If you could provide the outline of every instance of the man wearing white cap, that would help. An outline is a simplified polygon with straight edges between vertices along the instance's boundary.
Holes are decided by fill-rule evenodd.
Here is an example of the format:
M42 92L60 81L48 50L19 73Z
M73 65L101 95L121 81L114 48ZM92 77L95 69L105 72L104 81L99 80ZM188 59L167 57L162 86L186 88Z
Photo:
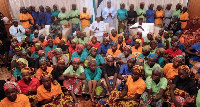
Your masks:
M17 20L13 20L13 24L9 29L9 31L13 38L15 38L19 41L17 42L21 42L21 40L25 35L25 28L24 30L23 26L19 25L18 24Z
M116 16L116 12L114 8L112 7L111 6L111 0L108 0L107 3L107 7L105 7L102 11L102 17L104 18L104 22L106 23L110 23L109 24L110 27L114 27L114 17Z
M94 36L97 37L97 41L99 41L101 43L103 39L103 34L106 30L106 27L104 22L103 21L99 21L101 20L100 16L98 16L96 17L96 21L94 21L90 27L90 30L94 32Z

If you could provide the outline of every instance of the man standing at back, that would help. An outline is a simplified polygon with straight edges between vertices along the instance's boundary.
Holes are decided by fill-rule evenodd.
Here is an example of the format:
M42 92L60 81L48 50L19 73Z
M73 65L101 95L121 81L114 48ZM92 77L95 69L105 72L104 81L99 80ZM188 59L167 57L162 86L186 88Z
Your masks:
M105 23L109 23L109 25L110 27L114 27L114 18L116 14L116 12L114 8L112 7L111 6L111 0L108 0L107 3L107 7L104 8L102 12L102 16L104 20Z

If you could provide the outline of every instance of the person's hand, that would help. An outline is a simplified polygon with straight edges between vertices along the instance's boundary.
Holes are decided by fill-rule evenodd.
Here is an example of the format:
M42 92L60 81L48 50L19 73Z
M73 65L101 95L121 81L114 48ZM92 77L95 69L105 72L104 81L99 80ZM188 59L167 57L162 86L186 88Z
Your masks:
M135 18L132 18L131 21L134 21Z
M54 95L52 95L51 100L53 103L55 100L56 96Z
M200 56L200 51L197 51L196 54L196 56Z

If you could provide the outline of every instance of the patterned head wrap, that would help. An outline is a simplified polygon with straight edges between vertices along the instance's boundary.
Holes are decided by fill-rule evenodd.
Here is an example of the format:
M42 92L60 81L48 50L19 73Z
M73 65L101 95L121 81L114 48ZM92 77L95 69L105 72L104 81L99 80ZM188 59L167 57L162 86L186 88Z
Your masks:
M39 63L45 62L46 64L47 62L47 61L45 57L43 57L39 59Z
M4 91L6 91L8 89L13 88L17 90L17 93L21 93L21 91L19 85L15 82L9 81L5 83L4 86Z
M154 58L152 59L157 60L158 56L155 54L149 54L148 58Z
M45 9L50 9L50 7L48 6L46 6Z
M112 29L111 32L112 33L117 32L117 30L116 29Z
M22 69L21 72L22 73L26 72L30 73L31 71L32 70L28 67L26 67Z
M142 45L142 40L140 39L136 39L135 42L139 42L140 44L141 47Z
M12 37L11 42L18 41L17 38L13 38Z
M53 51L56 52L62 52L62 49L61 48L57 48Z
M27 52L24 48L21 52L21 54L27 54Z
M28 66L28 61L27 60L23 58L19 58L17 61L17 62L21 62L26 65L27 68Z
M150 46L149 45L145 45L145 47L144 45L142 49L148 51L149 53L150 49Z
M132 69L136 71L141 75L142 75L144 71L143 66L137 65L135 65L135 67L134 65Z
M188 73L190 73L190 68L186 65L181 65L181 67L180 65L178 69L181 70L183 70L187 72Z
M64 41L65 44L66 40L67 39L62 38L61 41Z
M141 53L142 52L133 52L132 54L137 58L138 58Z
M59 83L55 80L53 80L53 78L50 72L44 72L41 74L41 78L40 79L44 78L45 77L49 77L52 81L53 84L56 85Z
M91 63L95 61L96 63L96 59L92 57L87 57L85 61L84 62L84 66L88 68Z
M14 50L22 51L21 50L23 49L19 46L15 47Z
M173 60L177 59L181 59L182 61L183 57L182 55L178 55L174 57Z
M154 42L155 43L157 44L157 41L156 40L152 40L150 43L150 44Z
M39 50L38 52L38 56L39 55L43 53L45 53L45 51L43 50Z
M115 41L113 41L109 44L114 45L118 46L117 45L117 42Z
M74 58L72 62L76 62L80 63L81 62L80 58L76 57L77 58Z
M66 8L64 6L60 9L62 9L66 10Z
M130 50L132 49L130 45L126 45L124 48L125 50L126 48Z
M63 57L59 57L57 60L57 63L61 62L65 62L65 59Z
M95 49L97 52L97 48L93 47L89 50L89 54L92 50L93 49Z
M120 3L120 5L126 5L124 3Z
M72 39L71 42L76 43L77 43L77 40L76 39Z
M97 37L94 36L90 39L93 40L91 39L96 39L97 41Z
M40 43L35 43L35 48L41 48L42 46L42 44Z
M130 55L127 59L128 60L132 59L132 60L136 61L136 57L134 55Z
M59 5L55 4L52 6L59 7L57 6Z
M143 2L141 2L140 5L145 5L145 3Z
M161 73L161 77L163 77L163 73L161 67L156 67L152 70L154 71L158 71L157 72Z
M83 50L84 49L84 45L82 44L78 44L77 48L81 48Z
M113 59L114 61L115 58L111 55L107 55L106 60Z
M85 44L87 45L91 45L92 47L92 43L93 42L89 41Z

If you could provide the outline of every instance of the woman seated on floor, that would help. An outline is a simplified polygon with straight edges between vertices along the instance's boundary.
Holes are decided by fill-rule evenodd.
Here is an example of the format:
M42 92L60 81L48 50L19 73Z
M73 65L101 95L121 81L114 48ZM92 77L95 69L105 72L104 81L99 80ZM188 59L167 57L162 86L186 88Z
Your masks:
M0 107L29 107L31 106L29 100L27 96L23 94L20 94L21 92L20 88L17 83L9 81L5 83L4 86L4 90L6 97L5 99L4 97L4 99L0 101Z
M140 97L143 93L146 87L146 85L144 81L141 77L143 74L143 67L138 65L134 65L136 66L133 66L131 75L129 75L126 83L125 87L122 92L120 91L112 91L110 96L109 97L109 105L112 106L119 106L128 107L128 106L130 107L139 106L139 101Z
M95 95L98 99L100 97L104 97L105 93L104 94L103 83L102 85L100 78L101 80L102 71L98 66L97 68L96 61L94 58L90 58L90 57L85 61L89 63L84 65L87 65L88 68L85 68L84 73L86 77L86 82L84 79L83 83L83 87L82 90L83 90L83 94L89 94L92 102L95 102L94 97Z
M85 78L84 70L83 66L80 65L81 62L79 58L74 58L72 62L72 65L71 65L65 70L63 74L60 78L63 78L64 80L63 84L68 91L69 89L71 96L72 94L73 99L75 103L75 105L78 105L78 101L75 95L81 95L82 93L82 80L85 80Z
M127 60L130 55L131 57L131 52L132 54L131 50L132 52L131 47L130 45L126 45L123 49L123 52L119 54L116 58L118 64L122 65L127 63Z
M92 47L89 52L90 53L89 57L91 57L95 58L97 66L99 66L101 69L101 67L105 62L104 58L99 54L98 55L98 51L97 48L93 47Z
M187 65L183 65L178 68L178 76L176 76L173 80L171 85L170 86L170 97L168 97L169 100L171 96L171 102L172 100L171 107L176 107L174 106L178 107L187 106L195 107L195 101L198 91L197 87L195 83L191 78L192 76L191 77L192 72L191 72L189 67Z
M67 106L69 101L73 99L72 98L64 95L62 92L60 84L56 81L53 81L53 79L51 73L45 72L44 72L41 77L42 85L38 87L37 92L37 98L40 106L45 107L53 106L54 107L59 106L57 107L62 106Z
M22 79L22 77L21 70L26 67L28 67L28 61L27 60L23 58L19 58L17 61L17 67L14 71L14 74L15 80L19 81L18 80Z
M109 95L109 93L113 90L115 90L120 83L120 80L118 79L117 78L119 71L119 66L118 66L114 64L115 62L114 63L115 58L113 56L109 55L106 57L106 62L102 67L102 72L104 77L102 78L102 82L103 82L105 87L107 90L107 95Z
M147 77L152 75L152 72L154 68L159 67L161 66L157 63L155 62L157 62L157 58L158 56L154 54L149 54L147 62L147 64L144 64L145 77L147 78Z
M73 60L73 59L77 57L77 58L81 59L80 60L82 64L86 58L87 58L88 54L82 50L84 50L84 45L82 44L78 44L77 48L77 52L74 52L71 57L72 62Z
M31 69L28 67L26 67L21 70L22 76L23 77L19 82L18 80L18 84L23 94L27 95L31 104L32 107L36 107L38 102L37 99L36 92L37 94L37 89L40 85L40 83L38 79L33 77L34 78L31 78L31 74L29 73L31 73Z
M147 77L146 82L147 92L146 92L141 95L140 104L142 106L147 106L149 105L155 107L162 107L163 102L162 97L164 94L165 89L166 91L167 85L167 80L164 76L163 78L163 73L160 67L157 67L153 69L152 74L151 76Z

